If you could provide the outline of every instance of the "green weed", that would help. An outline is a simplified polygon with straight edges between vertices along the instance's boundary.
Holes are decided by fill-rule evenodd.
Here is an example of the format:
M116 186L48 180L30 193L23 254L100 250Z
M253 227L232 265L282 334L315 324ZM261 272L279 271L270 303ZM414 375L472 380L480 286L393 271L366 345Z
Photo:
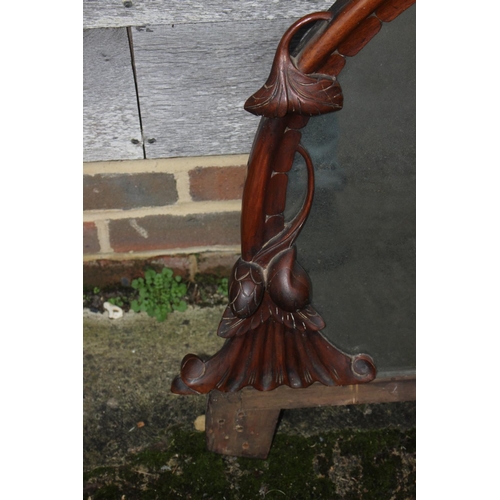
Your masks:
M134 279L131 284L132 288L138 291L138 295L137 299L131 301L131 307L134 312L146 312L149 316L154 317L161 322L165 320L169 313L175 310L184 312L187 308L187 304L183 299L187 292L187 288L180 276L173 276L173 272L170 268L165 268L159 273L149 268L145 273L144 278Z
M115 305L119 307L123 307L124 305L124 303L121 297L111 297L113 298L109 298L108 301L110 304Z
M224 296L225 297L229 296L228 295L228 278L221 278L218 284L217 291L219 294Z

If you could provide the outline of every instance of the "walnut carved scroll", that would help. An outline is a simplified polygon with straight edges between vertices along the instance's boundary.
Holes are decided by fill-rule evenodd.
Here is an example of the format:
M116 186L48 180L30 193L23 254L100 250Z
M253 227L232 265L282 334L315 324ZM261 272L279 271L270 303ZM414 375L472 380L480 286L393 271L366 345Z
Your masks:
M329 386L366 383L374 379L376 374L375 362L366 354L346 354L330 343L321 333L326 324L311 302L311 280L297 259L295 241L308 217L314 197L314 167L307 151L301 144L301 130L312 116L341 110L343 103L342 90L336 78L344 66L346 57L354 56L380 29L383 22L390 21L413 4L415 0L339 0L330 11L310 14L294 23L283 36L277 50L268 80L245 104L245 110L262 117L250 156L243 198L241 225L241 257L234 265L229 286L229 303L220 322L217 334L227 340L221 350L206 361L191 353L182 360L180 373L172 382L172 391L179 394L203 394L215 389L221 392L236 392L245 387L252 387L260 391L270 391L283 384L292 388L305 388L316 382ZM297 215L289 222L284 221L288 175L297 154L303 157L307 170L306 198ZM294 58L290 53L290 43L299 30L314 21L319 21L309 33L299 53Z

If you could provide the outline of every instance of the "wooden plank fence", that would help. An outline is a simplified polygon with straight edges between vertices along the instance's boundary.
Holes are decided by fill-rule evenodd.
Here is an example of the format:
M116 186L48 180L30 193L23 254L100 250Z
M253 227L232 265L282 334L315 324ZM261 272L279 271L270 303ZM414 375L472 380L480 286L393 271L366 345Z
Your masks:
M240 0L236 1L218 0L107 0L83 0L83 7L84 28L120 27L167 24L188 24L285 19L292 19L301 17L309 12L327 10L336 0Z
M259 88L267 77L278 42L286 28L298 18L312 11L328 9L334 1L308 0L249 1L227 2L219 0L201 2L166 0L110 0L98 1L84 0L84 161L91 161L238 154L250 151L258 119L243 110L243 104L247 97Z
M134 79L130 57L130 52L126 27L109 29L83 30L83 98L84 116L83 125L84 161L135 159L143 158L142 138Z

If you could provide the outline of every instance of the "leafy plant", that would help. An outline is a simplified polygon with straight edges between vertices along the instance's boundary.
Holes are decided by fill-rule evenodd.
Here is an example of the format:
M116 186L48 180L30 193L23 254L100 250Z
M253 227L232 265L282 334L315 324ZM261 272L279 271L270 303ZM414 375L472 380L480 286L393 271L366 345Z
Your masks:
M111 297L113 298L109 298L108 301L110 304L115 305L119 307L123 307L124 303L121 297Z
M220 295L227 296L228 294L228 278L221 278L219 282L217 287L217 291Z
M187 292L187 288L180 276L173 276L173 272L170 268L165 268L159 273L149 268L145 273L145 277L132 280L131 286L138 291L138 295L137 299L131 301L131 307L134 312L146 312L149 316L154 317L160 322L165 320L169 313L174 310L183 311L187 310L187 304L183 299Z

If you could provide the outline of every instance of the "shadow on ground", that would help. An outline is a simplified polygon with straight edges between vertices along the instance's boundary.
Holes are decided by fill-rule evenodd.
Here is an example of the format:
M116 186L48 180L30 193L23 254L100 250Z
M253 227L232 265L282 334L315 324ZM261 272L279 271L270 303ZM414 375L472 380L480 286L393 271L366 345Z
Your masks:
M190 308L187 312L171 314L165 323L161 323L143 314L128 313L122 319L110 320L103 315L84 311L84 500L111 499L256 499L260 498L307 499L311 498L396 500L415 498L415 403L400 403L300 409L283 412L270 455L266 461L220 456L206 451L204 433L194 430L194 420L205 412L205 396L178 396L170 393L170 381L177 374L182 357L189 352L212 354L223 344L215 332L223 310L222 306L211 308Z

